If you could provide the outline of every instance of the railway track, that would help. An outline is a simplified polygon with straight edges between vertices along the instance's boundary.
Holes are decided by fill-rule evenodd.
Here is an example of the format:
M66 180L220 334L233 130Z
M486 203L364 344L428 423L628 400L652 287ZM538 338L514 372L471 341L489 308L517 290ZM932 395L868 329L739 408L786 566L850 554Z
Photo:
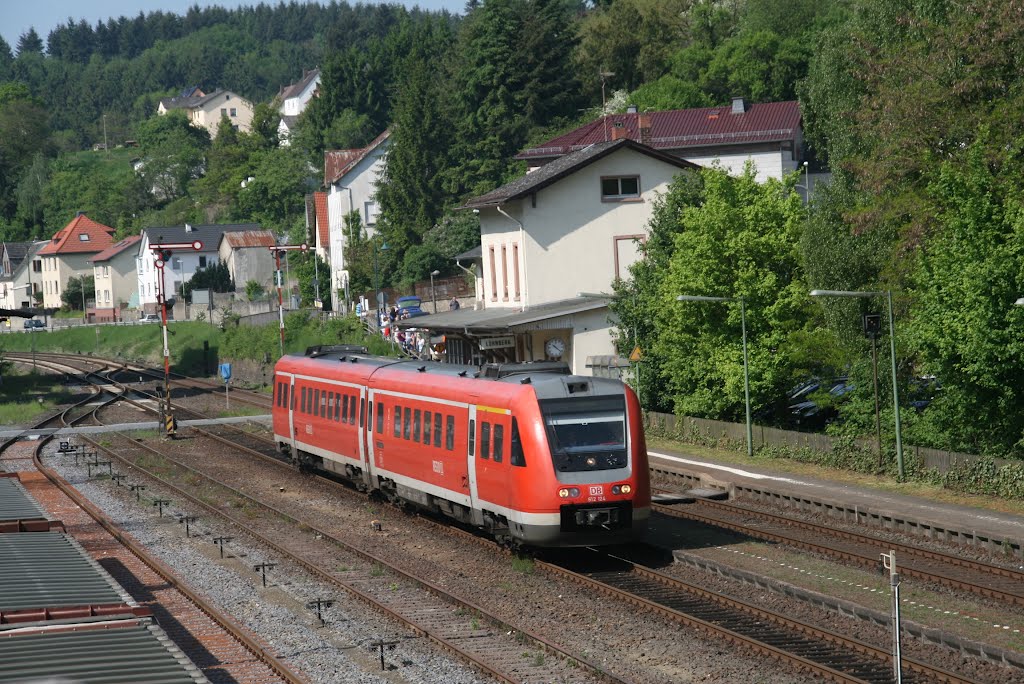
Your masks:
M762 540L781 543L803 550L818 553L866 567L878 568L880 553L896 550L900 556L900 571L902 575L1018 606L1024 606L1024 572L1014 570L914 545L894 542L866 534L844 530L745 507L733 502L699 499L692 504L663 505L655 504L652 509L666 516L699 522L734 531Z
M734 644L792 664L801 670L834 682L894 682L891 653L860 641L819 628L673 578L624 558L590 549L547 564L548 570L603 594L629 602L644 610L701 630ZM904 656L902 682L971 682L955 674Z
M289 669L282 661L252 638L238 625L198 594L182 583L158 560L143 547L121 532L117 526L54 471L42 464L42 454L46 444L53 438L45 437L38 441L33 451L32 460L36 469L100 525L116 540L151 570L161 577L168 586L203 613L254 657L261 662L282 681L288 684L301 684L305 681ZM58 413L36 423L31 429L54 427L70 427L79 423L103 408L117 401L120 397L94 384L95 395L82 399ZM0 444L0 455L21 438L13 437ZM67 367L52 362L50 367L58 372ZM92 373L84 373L81 377L86 381ZM102 381L102 376L97 375L97 380Z

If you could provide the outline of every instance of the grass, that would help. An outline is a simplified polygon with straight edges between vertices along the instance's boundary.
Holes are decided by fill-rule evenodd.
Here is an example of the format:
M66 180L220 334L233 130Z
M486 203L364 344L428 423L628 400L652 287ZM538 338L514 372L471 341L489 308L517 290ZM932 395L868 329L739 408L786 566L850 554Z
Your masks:
M55 411L58 406L69 402L70 394L58 381L58 376L36 373L18 368L6 367L3 373L3 381L0 385L0 425L16 425L29 423L40 416Z

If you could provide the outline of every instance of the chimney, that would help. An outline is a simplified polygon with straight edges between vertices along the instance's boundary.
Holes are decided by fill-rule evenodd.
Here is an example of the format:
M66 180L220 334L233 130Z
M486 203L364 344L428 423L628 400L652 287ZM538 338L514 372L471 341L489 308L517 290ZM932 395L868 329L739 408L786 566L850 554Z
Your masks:
M624 126L622 122L614 122L611 133L611 140L613 141L629 137L628 136L628 131Z
M651 122L649 113L639 114L638 121L640 143L645 145L650 146L651 142Z
M193 227L191 224L187 223L185 225L185 232L188 233L192 233L193 231Z
M744 114L747 110L747 105L743 97L733 97L732 100L732 104L731 113L735 115L736 114Z
M636 114L638 110L636 105L635 104L631 104L627 106L627 113L632 114Z
M77 211L76 213L76 217L81 217L85 215L85 212L83 211Z

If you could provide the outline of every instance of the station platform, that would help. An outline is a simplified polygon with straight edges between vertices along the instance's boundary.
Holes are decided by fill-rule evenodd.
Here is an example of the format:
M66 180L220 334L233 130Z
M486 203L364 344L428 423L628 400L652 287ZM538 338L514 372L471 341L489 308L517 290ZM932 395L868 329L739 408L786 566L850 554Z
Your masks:
M727 490L732 498L740 496L779 506L788 506L841 519L918 536L982 548L992 553L1014 556L1024 564L1024 516L981 507L951 503L820 478L786 473L768 463L754 465L730 463L726 452L712 460L686 452L685 448L673 449L660 448L648 450L652 475L661 469L684 474L695 487Z

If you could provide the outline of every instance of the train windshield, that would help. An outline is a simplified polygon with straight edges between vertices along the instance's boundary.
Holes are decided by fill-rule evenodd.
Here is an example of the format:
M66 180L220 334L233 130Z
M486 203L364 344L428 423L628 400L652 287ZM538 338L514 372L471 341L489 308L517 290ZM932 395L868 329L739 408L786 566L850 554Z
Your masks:
M624 398L620 396L597 397L544 400L540 402L555 470L566 472L605 470L625 467L627 463L626 450L626 423Z

